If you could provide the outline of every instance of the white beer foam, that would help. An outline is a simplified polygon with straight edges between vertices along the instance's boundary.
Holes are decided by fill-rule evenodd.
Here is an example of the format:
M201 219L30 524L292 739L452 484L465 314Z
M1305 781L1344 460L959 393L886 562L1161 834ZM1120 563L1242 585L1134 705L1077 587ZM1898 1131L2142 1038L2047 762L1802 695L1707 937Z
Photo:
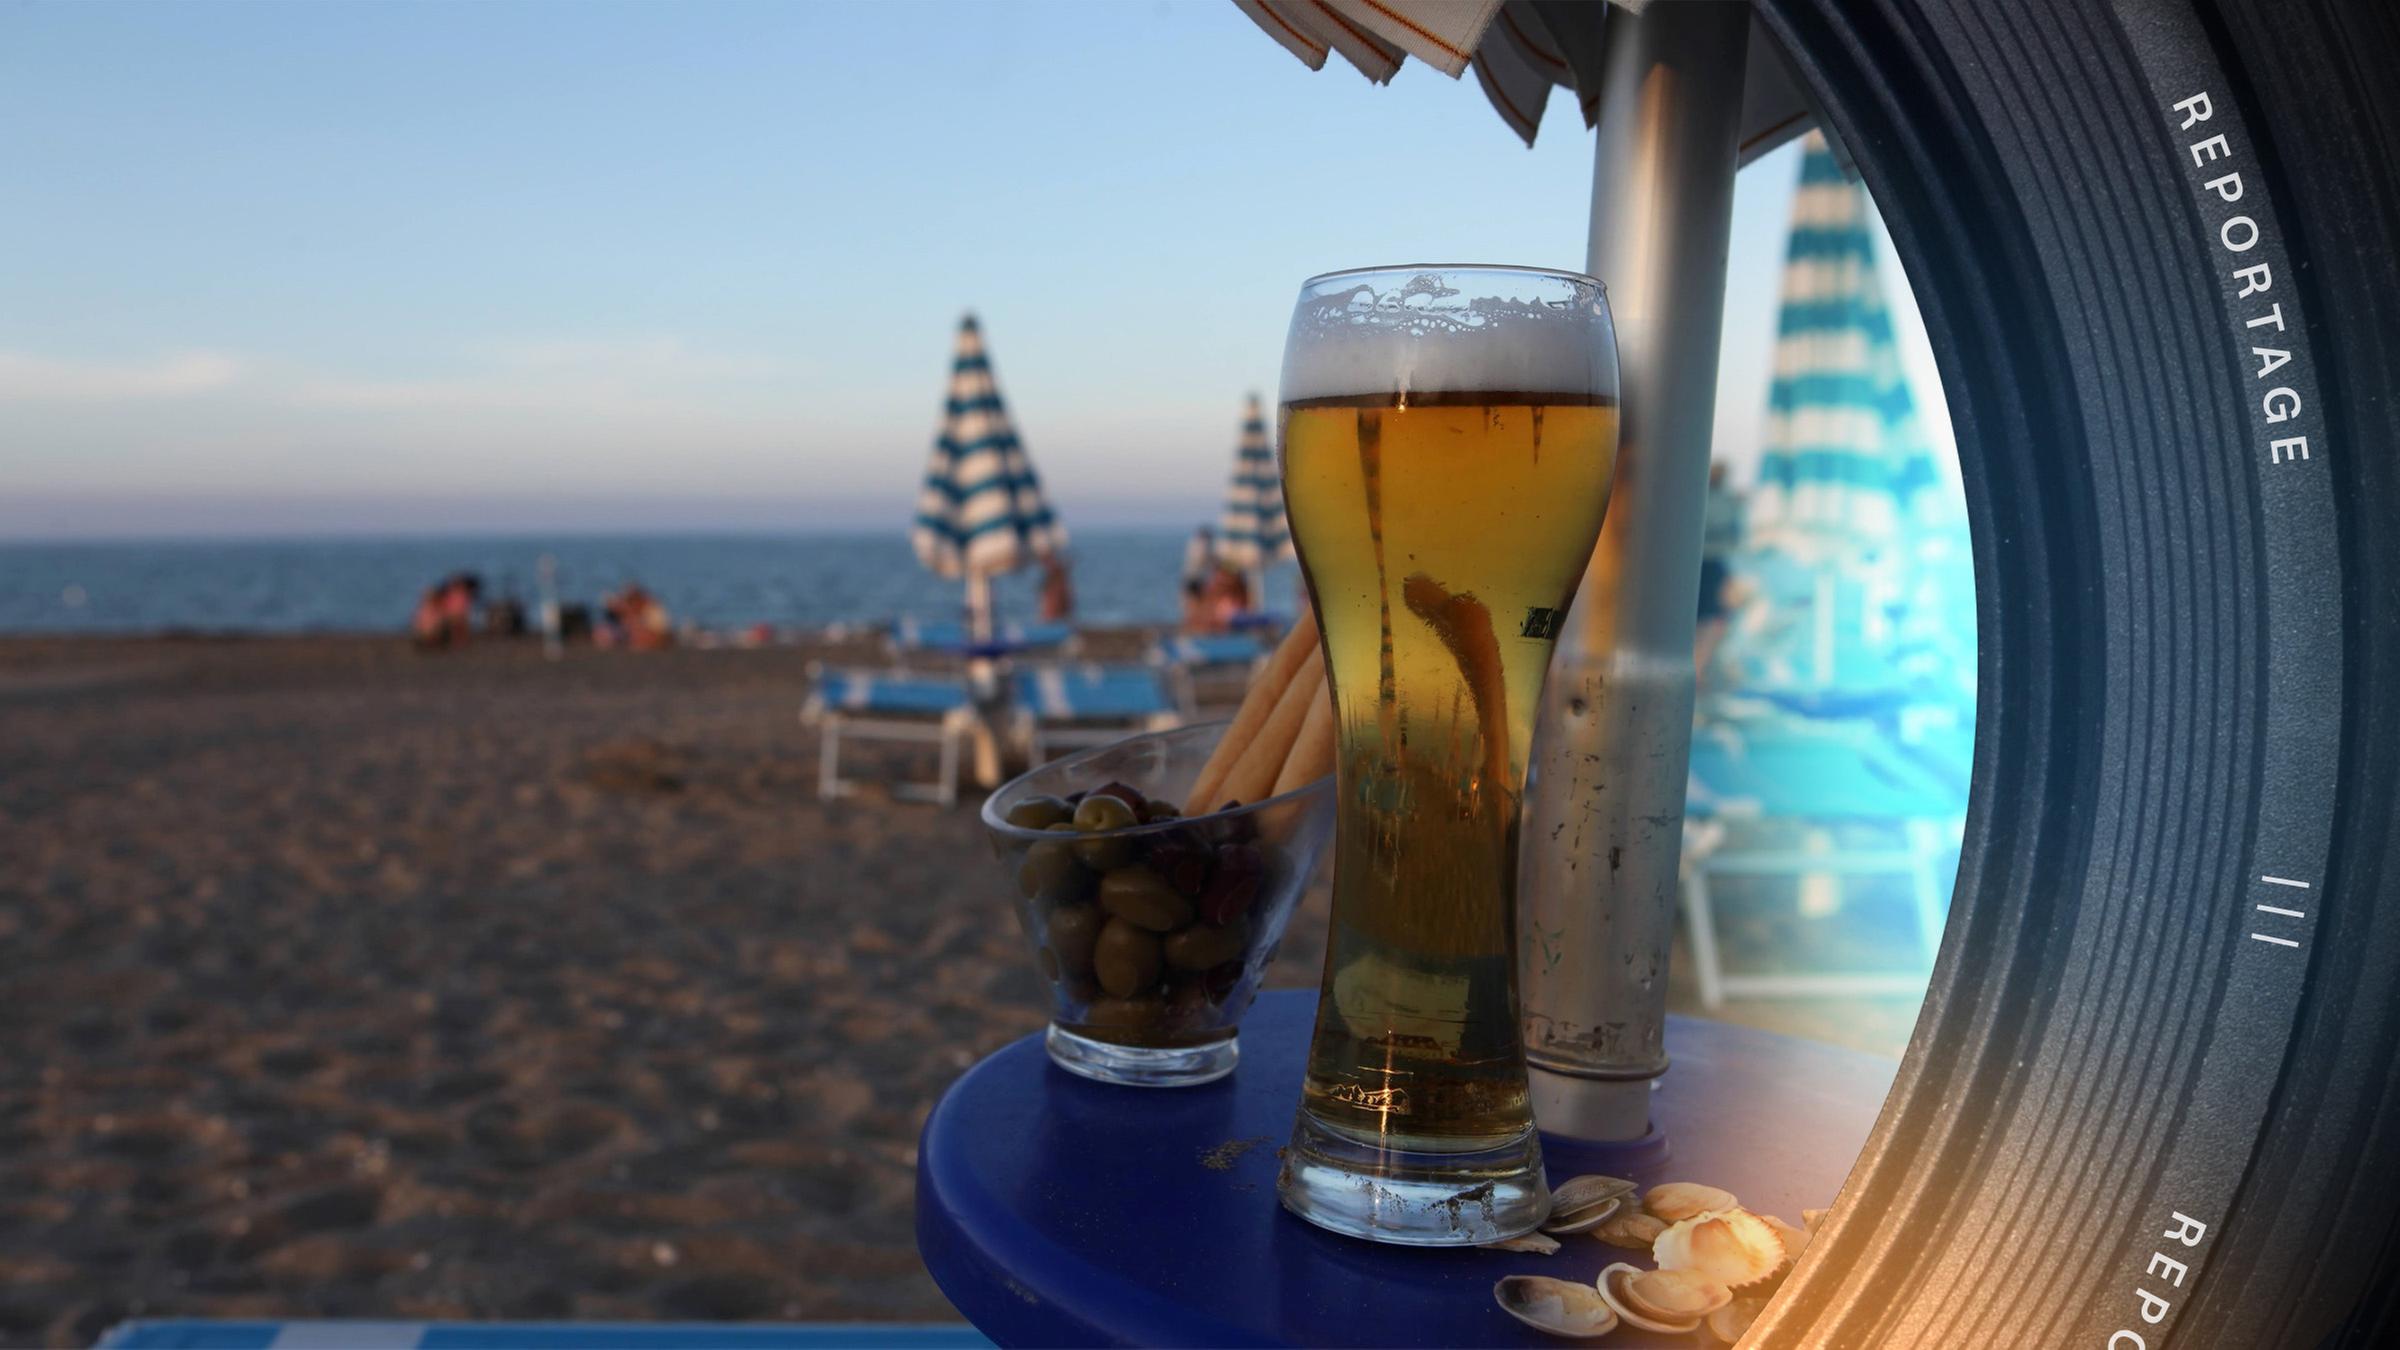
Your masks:
M1460 298L1439 269L1348 274L1319 283L1305 294L1293 318L1281 380L1280 401L1400 394L1499 391L1614 395L1617 386L1613 342L1598 290L1591 283L1545 274L1516 287L1541 299ZM1481 279L1462 268L1452 279L1474 288Z

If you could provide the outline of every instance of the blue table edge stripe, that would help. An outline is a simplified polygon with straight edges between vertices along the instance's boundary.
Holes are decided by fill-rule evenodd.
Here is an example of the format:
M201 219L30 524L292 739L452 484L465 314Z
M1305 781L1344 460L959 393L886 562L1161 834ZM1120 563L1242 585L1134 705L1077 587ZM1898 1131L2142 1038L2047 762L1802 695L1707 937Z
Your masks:
M667 1350L671 1347L726 1347L730 1350L818 1350L825 1347L870 1347L880 1349L991 1347L993 1343L966 1323L845 1322L793 1323L441 1321L427 1322L295 1318L287 1320L140 1319L116 1324L95 1341L96 1350L290 1350L314 1346L326 1350L470 1350L474 1347L519 1350L547 1347L596 1350Z

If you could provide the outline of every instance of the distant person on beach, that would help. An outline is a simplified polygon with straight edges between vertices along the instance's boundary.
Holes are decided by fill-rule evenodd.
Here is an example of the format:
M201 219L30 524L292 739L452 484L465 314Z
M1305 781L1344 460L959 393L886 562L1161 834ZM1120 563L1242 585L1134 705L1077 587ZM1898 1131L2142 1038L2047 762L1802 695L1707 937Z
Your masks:
M1182 578L1188 591L1193 586L1206 587L1219 564L1215 536L1211 527L1203 525L1196 529L1187 546L1183 563Z
M1071 620L1075 602L1069 567L1062 557L1051 555L1042 560L1044 574L1040 592L1040 618L1043 623L1059 623Z
M1206 598L1206 585L1203 579L1186 578L1182 585L1181 630L1187 634L1202 635L1214 632Z
M1730 559L1742 542L1744 501L1729 485L1725 463L1719 460L1710 466L1702 532L1702 556L1694 656L1698 684L1705 689L1729 624L1729 617L1744 588L1732 573Z
M1220 560L1204 591L1204 603L1210 626L1208 631L1221 633L1231 630L1235 620L1251 610L1251 597L1248 582L1241 570Z
M445 646L445 626L440 587L423 590L412 614L411 631L413 644L421 651L439 650Z
M604 603L604 610L609 625L600 631L633 650L658 650L672 645L673 637L670 618L664 605L638 583L628 584ZM605 640L600 645L612 645Z

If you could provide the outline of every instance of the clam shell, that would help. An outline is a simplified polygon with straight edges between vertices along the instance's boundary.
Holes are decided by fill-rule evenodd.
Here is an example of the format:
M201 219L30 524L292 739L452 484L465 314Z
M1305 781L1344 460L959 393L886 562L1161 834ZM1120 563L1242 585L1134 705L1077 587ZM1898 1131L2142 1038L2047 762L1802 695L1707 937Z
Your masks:
M1736 1298L1723 1307L1711 1312L1704 1321L1708 1331L1720 1341L1729 1345L1737 1343L1756 1320L1766 1304L1763 1298Z
M1740 1207L1740 1202L1731 1193L1718 1188L1687 1182L1673 1182L1654 1187L1643 1198L1643 1207L1650 1213L1672 1224L1705 1212L1732 1210Z
M1667 1222L1641 1210L1621 1211L1593 1231L1593 1236L1608 1245L1634 1250L1650 1251L1657 1236L1667 1228Z
M1561 1245L1556 1238L1538 1231L1479 1245L1488 1249L1546 1255L1554 1255L1561 1249Z
M1619 1212L1624 1202L1636 1189L1634 1183L1616 1178L1593 1174L1572 1178L1552 1189L1552 1215L1542 1226L1543 1231L1556 1234L1582 1233L1597 1227Z
M1731 1300L1731 1292L1689 1272L1646 1271L1622 1262L1603 1268L1595 1284L1602 1299L1624 1321L1641 1329L1665 1333L1681 1333L1696 1330L1706 1315ZM1674 1315L1679 1308L1691 1310Z
M1593 1286L1536 1275L1513 1275L1500 1279L1494 1286L1494 1298L1502 1309L1517 1320L1551 1335L1570 1338L1590 1338L1605 1335L1618 1326L1618 1313Z
M1762 1281L1786 1264L1787 1253L1776 1231L1757 1215L1738 1208L1717 1212L1704 1212L1671 1225L1654 1240L1653 1254L1662 1270L1693 1271L1732 1290Z

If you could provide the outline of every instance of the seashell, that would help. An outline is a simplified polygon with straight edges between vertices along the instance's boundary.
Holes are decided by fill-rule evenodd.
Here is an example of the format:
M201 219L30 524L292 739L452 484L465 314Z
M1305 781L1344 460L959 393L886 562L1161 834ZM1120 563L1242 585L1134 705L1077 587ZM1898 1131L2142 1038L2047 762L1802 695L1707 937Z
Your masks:
M1730 1289L1751 1285L1768 1277L1786 1264L1787 1253L1775 1230L1756 1214L1739 1208L1716 1212L1706 1212L1673 1224L1655 1238L1652 1251L1661 1269L1693 1271Z
M1551 1335L1570 1338L1590 1338L1605 1335L1618 1326L1618 1314L1593 1286L1536 1275L1513 1275L1500 1279L1494 1286L1494 1298L1501 1308L1517 1320Z
M1690 1271L1647 1271L1622 1262L1604 1268L1595 1284L1601 1297L1622 1320L1641 1329L1667 1333L1695 1331L1705 1316L1730 1302L1733 1294L1723 1286Z
M1561 1249L1561 1245L1556 1238L1538 1231L1478 1245L1488 1249L1535 1254L1554 1255Z
M1760 1219L1775 1232L1782 1246L1787 1264L1798 1260L1813 1236L1813 1231L1791 1225L1774 1215L1759 1215Z
M1708 1331L1722 1342L1729 1345L1737 1343L1763 1311L1766 1301L1762 1298L1738 1298L1709 1314L1705 1320Z
M1722 1211L1739 1208L1739 1201L1730 1193L1718 1188L1684 1182L1674 1182L1654 1187L1643 1198L1643 1207L1652 1214L1672 1224L1705 1212Z
M1634 1210L1620 1212L1593 1230L1593 1236L1602 1242L1615 1247L1646 1251L1651 1249L1655 1240L1668 1226L1665 1221L1644 1211Z
M1543 1231L1559 1234L1581 1233L1597 1227L1619 1211L1623 1202L1637 1190L1633 1182L1597 1174L1573 1177L1553 1189L1551 1217L1542 1225Z

